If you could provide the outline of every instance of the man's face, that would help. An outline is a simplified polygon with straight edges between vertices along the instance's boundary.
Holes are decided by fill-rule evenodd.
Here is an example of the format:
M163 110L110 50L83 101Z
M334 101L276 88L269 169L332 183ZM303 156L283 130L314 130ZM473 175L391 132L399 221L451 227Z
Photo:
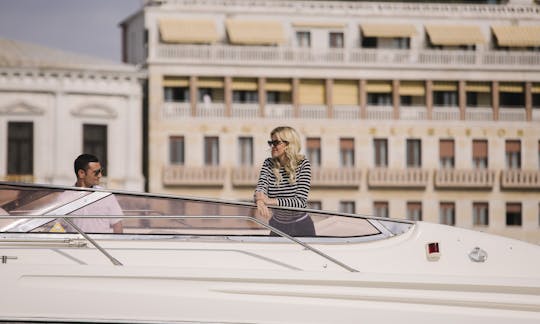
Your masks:
M78 170L78 176L82 183L83 187L87 187L90 188L96 185L99 185L102 174L103 169L101 168L101 164L98 162L90 162L86 171L82 170Z

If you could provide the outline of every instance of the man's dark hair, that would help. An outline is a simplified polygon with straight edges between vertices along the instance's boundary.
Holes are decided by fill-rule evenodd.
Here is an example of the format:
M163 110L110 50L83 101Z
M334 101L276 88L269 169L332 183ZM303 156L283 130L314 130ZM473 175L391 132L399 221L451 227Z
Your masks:
M82 170L86 171L88 168L89 163L94 162L99 162L99 159L95 156L91 154L81 154L75 159L74 164L74 171L76 175L78 174L78 170L82 169Z

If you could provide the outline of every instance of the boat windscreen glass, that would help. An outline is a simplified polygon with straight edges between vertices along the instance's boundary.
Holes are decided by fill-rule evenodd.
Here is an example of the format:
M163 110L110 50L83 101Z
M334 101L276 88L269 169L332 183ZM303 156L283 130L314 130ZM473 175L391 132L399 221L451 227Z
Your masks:
M2 219L4 232L75 232L74 228L58 216L60 211L65 212L74 223L87 233L112 233L116 223L122 223L122 234L208 235L247 236L267 236L273 234L268 228L252 219L257 220L266 225L270 221L260 216L254 204L199 200L182 198L102 192L61 190L29 190L0 190L0 212L17 217L10 220ZM273 208L271 225L292 236L343 237L358 237L376 235L382 233L364 218L339 215L311 210L292 210ZM30 215L54 215L54 218L46 219L41 218L39 225L29 229L28 225L6 226L6 222L20 222L21 217L28 221ZM310 227L312 222L315 234L302 234L305 226Z

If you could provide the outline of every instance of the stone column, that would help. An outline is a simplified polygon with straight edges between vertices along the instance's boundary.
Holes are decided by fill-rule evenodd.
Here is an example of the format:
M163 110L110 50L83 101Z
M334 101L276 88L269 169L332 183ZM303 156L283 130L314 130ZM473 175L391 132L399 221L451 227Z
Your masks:
M393 80L392 83L392 93L393 113L393 117L396 121L400 119L400 97L399 93L400 81L398 80Z
M492 100L493 118L494 122L499 120L499 110L500 106L499 95L499 82L497 81L492 81Z
M198 78L195 76L190 76L189 81L190 104L191 108L191 116L194 117L197 115L198 93Z
M266 78L262 77L258 77L258 97L259 109L258 116L262 118L266 117L265 116L266 94L265 87L266 82Z
M465 120L466 102L466 84L464 80L460 80L458 83L458 101L460 113L460 120Z
M326 101L327 109L327 118L332 119L333 117L333 79L326 79L325 86Z
M432 120L433 110L433 81L431 80L426 80L425 85L425 97L427 113L427 118L428 120Z
M225 107L224 116L227 117L231 117L232 115L232 77L228 76L226 76L224 80L224 91Z
M532 121L532 82L528 81L526 82L525 83L525 102L526 116L526 120L528 121Z
M292 85L293 113L293 117L297 119L300 115L300 110L299 112L300 107L299 96L299 88L300 80L297 78L293 78L292 81Z
M360 118L362 119L366 119L367 117L367 91L366 93L367 85L367 81L365 80L359 80L359 94L360 114Z

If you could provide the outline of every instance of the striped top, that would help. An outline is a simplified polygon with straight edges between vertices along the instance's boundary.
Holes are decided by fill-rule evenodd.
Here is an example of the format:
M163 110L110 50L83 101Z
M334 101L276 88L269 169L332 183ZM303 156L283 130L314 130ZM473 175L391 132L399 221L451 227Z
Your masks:
M278 206L303 208L307 208L307 201L309 192L311 185L311 166L309 161L304 158L298 165L296 169L296 183L289 183L289 177L284 168L280 168L281 182L277 185L277 180L272 170L273 163L271 158L267 158L263 163L255 192L262 192L270 198L276 198ZM306 214L291 211L277 210L273 210L273 217L280 222L293 222Z

